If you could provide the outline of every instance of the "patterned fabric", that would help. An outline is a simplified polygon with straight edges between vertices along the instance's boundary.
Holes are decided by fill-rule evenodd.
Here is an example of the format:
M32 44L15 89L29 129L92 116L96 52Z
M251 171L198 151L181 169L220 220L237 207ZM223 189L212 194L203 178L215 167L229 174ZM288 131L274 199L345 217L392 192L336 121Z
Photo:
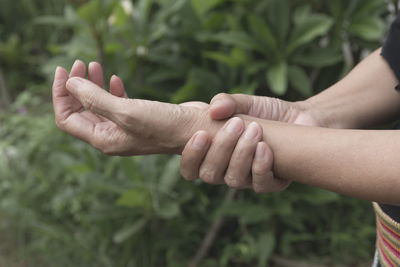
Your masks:
M387 267L400 266L400 224L389 217L381 208L377 203L373 203L374 208L376 213L377 237L377 249L379 257L380 265L383 267Z

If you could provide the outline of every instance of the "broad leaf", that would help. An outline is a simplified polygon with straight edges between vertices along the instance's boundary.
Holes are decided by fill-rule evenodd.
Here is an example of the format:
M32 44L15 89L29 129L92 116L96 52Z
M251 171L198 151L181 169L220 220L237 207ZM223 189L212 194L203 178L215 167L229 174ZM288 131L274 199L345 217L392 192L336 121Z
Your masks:
M259 236L258 245L259 254L258 262L258 266L260 267L267 266L267 262L272 254L273 251L275 247L275 243L276 243L274 234L271 232L266 232L268 233L264 233Z
M343 58L343 57L340 51L336 51L336 49L330 48L314 48L310 50L312 51L311 52L303 53L302 54L298 53L294 54L292 58L292 61L300 65L321 68L319 67L324 67L333 65L339 63Z
M158 185L159 190L162 192L170 192L174 186L181 177L179 173L180 163L180 157L178 156L173 156L168 162L165 167L160 178Z
M300 46L308 43L313 40L317 37L321 35L326 34L332 25L334 21L329 17L325 15L319 14L314 14L310 16L299 25L296 26L291 36L287 50L287 55L291 54L294 50Z
M290 0L277 0L275 1L271 1L269 5L268 11L268 17L271 23L274 27L274 31L277 36L280 43L283 43L285 40L289 30L290 20Z
M378 17L365 17L356 21L355 21L349 26L348 31L353 34L365 40L370 41L375 41L380 40L380 39L383 35L385 27L385 22L384 24L383 20Z
M290 66L288 70L288 77L290 85L304 96L308 97L312 95L312 88L310 79L306 73L303 69L297 66Z
M268 24L258 16L252 14L248 16L248 23L251 31L254 37L260 40L265 47L266 50L272 50L276 49L277 45L277 42L275 37Z
M197 36L198 40L204 42L209 41L213 41L221 43L221 44L238 46L238 47L249 50L256 50L261 52L265 52L261 44L256 40L255 39L244 32L240 32L236 31L237 32L222 32L214 34L200 34Z
M287 65L285 62L281 62L275 65L274 65L267 70L267 76L266 74L267 82L272 92L276 94L281 96L285 94L287 90Z
M123 242L134 235L136 233L140 231L146 225L147 219L145 218L141 218L141 219L137 221L133 224L131 225L121 229L115 233L113 237L113 241L118 244Z
M311 13L311 7L308 5L304 5L295 9L293 16L294 23L297 25L301 25L303 23L307 20Z
M208 11L217 6L225 2L225 0L191 0L193 8L198 16L201 17L207 13Z

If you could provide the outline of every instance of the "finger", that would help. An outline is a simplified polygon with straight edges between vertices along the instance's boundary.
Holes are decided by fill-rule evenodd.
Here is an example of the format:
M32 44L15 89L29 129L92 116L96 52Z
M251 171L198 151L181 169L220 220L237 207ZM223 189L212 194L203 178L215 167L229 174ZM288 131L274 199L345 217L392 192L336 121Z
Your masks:
M75 77L67 80L66 87L69 93L75 97L86 109L88 109L94 113L105 117L115 122L118 122L119 116L125 111L126 107L125 102L121 102L122 99L112 95L95 84L88 80L80 78Z
M66 88L66 83L68 79L68 73L65 69L61 67L57 67L52 88L53 105L55 114L56 123L59 128L80 139L89 143L90 143L94 125L93 122L86 117L81 115L73 110L74 106L71 102L69 93Z
M122 81L118 76L114 75L113 75L110 80L110 93L115 96L119 97L128 98L128 97L125 90L124 85Z
M55 114L56 122L57 124L62 123L62 121L66 119L72 112L78 111L82 109L82 105L75 99L70 95L66 88L66 83L68 79L68 73L65 69L61 67L57 67L55 74L52 90L53 98L53 106Z
M210 105L210 114L211 118L218 120L228 118L235 114L247 114L251 113L251 109L254 108L255 100L256 98L253 96L241 94L231 94L233 95L222 93L217 95L211 100Z
M235 113L236 105L233 98L228 94L222 93L217 95L211 100L210 105L210 115L212 119L218 120L225 119L230 117Z
M182 153L182 156L180 168L181 175L187 180L191 181L199 178L199 170L204 157L207 152L210 145L211 141L210 137L208 133L204 131L197 131L193 136L188 142L185 147Z
M215 136L208 152L200 168L200 178L204 181L211 184L220 184L224 183L224 175L225 171L228 166L232 153L238 140L244 129L244 122L239 118L236 117L229 120Z
M250 174L251 172L251 168L254 156L256 150L257 144L262 138L262 129L260 125L255 122L250 123L245 131L240 138L233 152L230 160L229 165L224 178L225 182L229 187L234 188L244 188L251 187L252 183Z
M274 177L272 170L273 160L273 154L271 150L268 145L264 142L259 142L257 145L256 151L254 159L252 166L252 184L253 190L257 193L279 192L283 190L289 186L291 182L287 180L281 179Z
M103 71L101 65L97 62L90 62L88 66L88 77L90 81L91 81L100 87L103 88Z
M56 122L57 123L65 118L67 114L67 111L66 113L68 107L65 103L65 99L69 94L65 87L66 83L68 79L68 73L65 69L61 67L57 67L55 73L52 89L53 106L55 114Z
M71 71L69 77L78 77L85 78L86 76L86 67L85 63L80 60L76 60L73 65L71 69Z
M68 79L68 73L65 69L61 67L57 67L55 73L52 89L53 100L59 97L63 97L68 95L68 91L67 91L65 86Z

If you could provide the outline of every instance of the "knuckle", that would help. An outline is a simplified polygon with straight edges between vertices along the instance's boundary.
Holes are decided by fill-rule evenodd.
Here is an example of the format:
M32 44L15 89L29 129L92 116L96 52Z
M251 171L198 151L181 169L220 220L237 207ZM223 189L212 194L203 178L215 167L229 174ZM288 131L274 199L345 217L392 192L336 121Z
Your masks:
M65 122L64 120L60 120L60 119L56 117L55 121L56 125L56 126L62 130L64 130L65 126Z
M185 180L190 181L195 180L196 178L195 179L193 174L191 174L191 172L181 166L180 171L181 175Z
M219 151L231 151L233 150L236 143L232 138L224 138L220 136L217 136L213 141L213 146L215 146L219 148Z
M242 159L244 159L249 158L249 157L254 155L256 150L257 140L241 140L237 145L235 148L235 154Z
M209 169L202 168L201 170L200 168L200 175L199 175L201 179L205 182L209 184L218 184L218 180L215 172Z
M269 193L271 192L268 187L263 186L265 187L255 184L257 185L253 185L253 191L258 194L262 194Z
M81 104L84 104L85 108L90 109L88 110L93 110L94 107L96 107L97 101L97 97L95 92L94 91L90 91L84 99L84 103Z
M230 187L233 188L238 188L242 187L242 184L240 180L235 177L234 177L231 175L226 175L224 178L225 183Z
M252 172L253 176L257 176L261 177L266 176L266 175L269 171L269 169L267 169L263 166L259 165L254 165L252 168Z

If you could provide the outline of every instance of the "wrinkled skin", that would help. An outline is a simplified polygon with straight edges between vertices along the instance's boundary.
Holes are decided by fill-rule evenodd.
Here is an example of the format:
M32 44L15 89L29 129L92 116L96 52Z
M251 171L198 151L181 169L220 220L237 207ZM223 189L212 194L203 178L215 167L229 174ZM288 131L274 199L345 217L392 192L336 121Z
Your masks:
M153 101L126 98L126 94L121 81L118 77L113 76L110 81L110 94L101 88L103 81L101 67L96 63L90 63L88 70L89 80L84 79L86 75L86 68L83 62L77 61L72 68L70 74L63 68L57 68L53 85L53 100L56 122L59 128L88 143L107 155L135 155L167 153L175 153L180 154L186 142L196 130L205 129L218 130L224 122L213 122L207 113L208 104L195 102L177 105Z

